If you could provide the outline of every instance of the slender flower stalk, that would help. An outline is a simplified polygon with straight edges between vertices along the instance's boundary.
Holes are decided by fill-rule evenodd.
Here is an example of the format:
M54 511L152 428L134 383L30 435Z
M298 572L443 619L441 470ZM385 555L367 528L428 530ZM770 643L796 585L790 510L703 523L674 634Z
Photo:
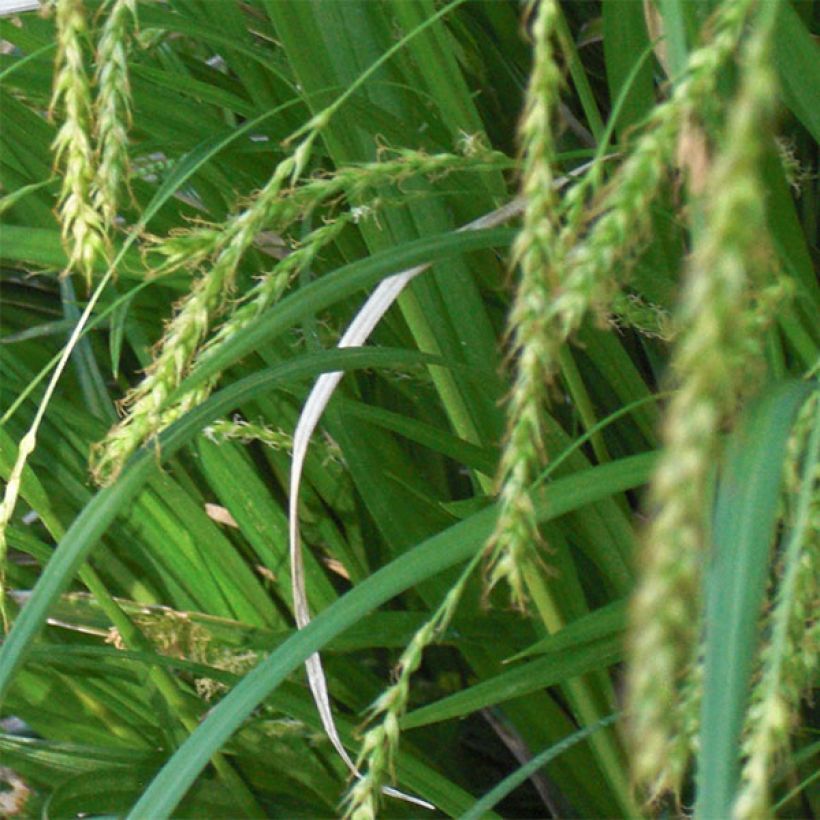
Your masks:
M52 115L61 115L62 121L53 144L55 165L62 174L62 185L58 200L57 209L68 260L65 276L75 270L82 275L90 287L95 262L105 257L105 234L103 222L93 201L92 188L95 177L94 155L91 142L92 118L91 89L83 58L83 40L87 33L87 25L83 0L56 0L57 52L55 66L55 81L50 110Z
M692 696L684 697L699 641L702 566L709 547L704 512L710 508L708 490L710 475L718 453L720 429L733 415L761 353L759 323L750 318L754 286L761 280L766 256L761 251L761 238L766 236L765 200L758 170L776 96L769 52L770 25L760 25L744 50L743 79L722 138L721 153L707 170L703 198L704 221L687 271L678 318L680 331L670 367L676 390L667 409L662 431L664 450L651 484L650 503L653 515L645 540L642 580L633 601L630 652L629 690L634 774L652 799L667 791L678 793L690 753L684 723Z

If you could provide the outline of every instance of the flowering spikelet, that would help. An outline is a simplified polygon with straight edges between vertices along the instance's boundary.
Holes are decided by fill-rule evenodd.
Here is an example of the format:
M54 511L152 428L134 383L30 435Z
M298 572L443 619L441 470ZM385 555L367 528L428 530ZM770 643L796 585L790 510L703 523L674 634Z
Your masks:
M437 632L435 621L431 620L416 633L401 657L397 681L382 693L371 709L371 717L382 716L380 722L365 732L356 766L365 770L361 777L356 779L349 792L344 816L353 820L365 820L376 816L383 786L394 776L394 764L399 742L399 719L405 711L409 696L410 678L420 665L424 648L432 642Z
M287 177L296 177L306 162L313 137L309 137L292 155L281 161L268 184L254 197L248 208L230 219L222 231L208 226L163 241L157 249L166 256L163 273L183 267L202 267L212 255L215 259L208 273L197 280L190 294L183 299L159 346L159 352L142 382L124 399L129 413L94 450L91 470L97 482L106 484L115 479L127 458L142 444L207 397L216 383L215 377L184 397L172 407L164 407L167 397L178 386L194 362L216 315L224 308L241 258L261 229L283 232L296 220L316 207L343 196L353 202L375 187L421 174L441 174L456 170L494 168L507 159L495 152L466 156L447 153L431 155L415 151L401 151L392 160L342 168L332 176L312 179L297 187L286 188ZM310 264L320 250L335 239L347 223L363 218L361 207L315 230L263 280L221 328L199 358L200 363L218 350L221 344L279 298L293 276Z
M295 221L324 204L336 204L343 198L352 205L372 195L373 190L383 185L398 184L412 177L425 176L441 176L454 171L483 171L506 166L510 161L502 153L489 150L467 154L456 154L445 152L434 154L407 149L398 149L390 159L341 167L329 175L314 177L295 187L282 189L276 197L266 196L266 188L254 198L251 207L257 214L258 221L268 229L283 235ZM164 274L180 268L198 267L222 246L234 228L232 221L223 229L205 226L163 239L155 249L167 259L161 270ZM350 208L350 219L356 223L372 212L372 206L359 204Z
M252 207L233 218L220 243L220 250L212 268L195 282L190 293L180 301L178 310L159 345L159 351L141 383L129 393L125 400L129 413L95 449L92 455L92 473L98 483L106 485L117 477L126 459L146 440L157 433L161 426L163 406L168 396L181 382L214 317L224 305L242 256L264 225L265 212L271 200L275 198L287 178L299 168L296 156L289 156L278 165L272 177Z
M522 229L513 248L513 255L521 270L521 278L510 318L510 328L517 360L516 378L510 402L508 435L500 466L500 511L497 526L489 545L491 552L489 582L491 587L504 578L509 584L514 605L523 609L525 602L523 568L540 540L529 490L538 473L542 452L540 415L553 371L552 351L545 346L545 323L556 274L556 196L553 177L554 147L551 118L559 97L560 73L555 61L553 41L559 13L555 0L540 0L533 27L534 59L520 132L523 149L522 191L525 201Z
M703 510L708 510L708 479L718 451L718 435L722 425L732 417L760 342L748 310L756 268L765 258L759 251L766 229L764 196L757 171L776 95L767 48L768 27L753 35L745 52L744 79L729 118L720 155L708 172L704 197L704 220L686 276L679 313L680 333L670 366L677 389L666 412L662 435L665 447L652 481L649 501L654 515L645 538L642 579L632 604L631 661L629 676L634 775L653 798L668 790L677 793L690 754L682 721L685 682L698 649L701 570L707 545Z
M83 61L82 39L88 33L83 0L56 0L57 52L55 66L55 81L50 111L62 113L62 121L53 144L56 168L61 169L62 185L58 201L58 211L68 262L66 275L76 268L90 286L95 261L105 256L104 226L92 199L92 187L95 176L93 152L90 139L92 112L90 85Z
M260 278L256 285L243 297L242 302L222 323L211 338L199 350L192 363L192 370L214 357L231 338L279 300L292 280L302 271L307 269L320 251L336 239L346 225L354 219L347 213L311 232L300 244L298 248L278 262L270 273ZM163 411L159 429L164 429L186 413L206 400L218 383L220 374L215 374L181 397L179 401Z
M127 131L130 115L130 92L128 78L126 42L128 21L136 15L134 0L111 0L104 9L107 13L97 48L97 61L96 136L98 156L98 165L94 188L93 202L96 209L102 215L106 230L110 230L115 218L121 188L128 164Z
M761 670L751 695L751 705L747 714L743 750L746 759L733 812L735 820L755 820L771 816L769 786L778 756L786 749L790 730L797 721L800 697L811 685L816 674L820 641L820 498L817 492L817 483L820 478L820 400L816 392L803 406L789 442L785 486L786 500L797 499L794 509L786 511L789 540L783 558L783 565L775 603L768 615L770 638L762 654Z
M417 631L403 652L399 661L396 681L379 697L370 709L370 720L382 716L380 722L365 733L356 766L364 772L352 785L345 799L345 818L352 820L367 820L376 816L383 788L387 779L395 776L394 763L398 748L400 732L399 721L406 710L409 697L410 679L421 663L424 651L448 626L454 615L469 578L481 558L478 553L464 570L432 617Z
M253 442L259 442L275 450L291 450L293 445L292 436L282 431L260 423L249 422L236 416L231 420L217 420L203 429L203 435L212 442L219 443L232 440L247 444Z
M554 346L558 347L577 330L590 310L606 314L617 295L617 285L624 283L634 251L650 226L651 209L674 158L675 148L680 134L692 117L712 100L719 71L735 52L752 0L738 0L720 6L709 28L712 37L692 53L685 74L669 98L656 107L626 160L603 191L590 212L596 218L585 238L566 253L561 287L549 305ZM590 175L567 193L563 207L567 215L560 242L566 249L572 246L583 224L583 209L589 189L597 185L601 165L596 162Z
M515 346L519 354L518 371L511 401L509 433L501 464L501 514L491 545L493 552L490 585L505 576L511 584L515 604L523 605L522 556L538 540L529 490L539 462L539 408L558 369L560 350L592 310L607 314L617 294L617 283L624 280L630 255L650 225L651 206L673 160L677 137L692 110L698 110L713 94L719 69L734 53L751 0L722 5L716 16L710 43L693 52L687 73L668 100L658 106L628 157L605 190L593 212L599 215L582 241L573 247L581 228L586 191L597 175L571 189L562 208L566 221L556 239L555 216L543 217L554 205L545 186L549 180L543 159L552 153L551 143L545 142L549 119L545 101L557 92L557 77L542 65L549 55L537 48L527 106L521 132L525 147L524 191L527 201L523 228L515 249L522 271L522 280L511 317ZM550 11L541 5L534 30L537 46L548 33L542 26L550 20Z
M229 316L203 350L203 354L211 354L217 347L255 319L271 306L277 302L293 279L303 271L308 269L320 252L338 238L343 229L355 219L351 213L346 213L315 229L303 239L295 249L280 261L268 275L263 276L247 294L234 312Z

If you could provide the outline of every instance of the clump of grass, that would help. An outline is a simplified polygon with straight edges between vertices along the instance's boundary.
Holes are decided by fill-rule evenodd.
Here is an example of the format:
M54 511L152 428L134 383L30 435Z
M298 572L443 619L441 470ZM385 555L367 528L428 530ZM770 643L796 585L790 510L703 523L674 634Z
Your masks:
M61 306L43 274L35 290L22 272L42 268L48 247L31 252L33 229L52 231L55 201L71 269L87 279L104 268L112 232L135 215L128 275L145 276L133 292L102 295L114 271L100 278L25 436L16 417L39 383L31 380L0 419L20 440L0 434L0 470L8 483L0 509L0 613L7 581L21 613L0 649L0 697L14 686L4 712L26 719L43 739L19 743L0 732L0 748L33 779L33 813L42 789L55 813L100 811L75 790L116 760L168 751L169 759L151 786L123 784L121 802L103 810L140 816L170 814L209 757L215 765L188 797L182 813L215 816L217 790L250 817L281 810L326 815L348 770L347 817L374 817L399 786L457 815L469 809L475 747L489 774L519 784L549 759L533 790L510 794L510 815L637 816L628 769L645 797L691 792L689 772L712 656L700 658L702 565L709 557L712 476L725 432L765 372L763 350L774 374L804 375L817 353L808 316L810 239L800 234L813 221L804 93L787 60L778 65L790 88L779 167L772 146L771 27L774 13L811 39L787 5L741 0L716 2L696 48L687 52L700 13L675 2L645 9L648 22L619 35L610 4L602 5L605 90L591 4L548 0L526 6L535 52L523 117L505 73L526 63L528 47L509 4L358 4L350 16L327 4L247 3L179 3L146 4L140 50L125 48L140 5L131 0L58 0L56 77L32 49L49 47L47 21L2 24L16 51L3 54L2 99L14 98L8 130L30 121L30 134L0 165L5 263L14 261L0 353L12 390L47 360L65 325L31 319ZM311 312L298 283L330 265L434 233L479 211L488 215L464 227L478 229L524 214L512 258L521 278L516 288L499 288L499 258L490 250L405 271L378 285L339 345L360 345L402 291L378 340L441 357L413 381L368 370L347 374L348 394L327 417L333 465L304 454L341 370L319 377L291 440L292 394L274 398L250 378L234 415L197 429L189 412L238 372L217 372L217 358L258 330L273 342L241 368L299 362L311 345L263 326L265 313L291 288L294 308ZM778 772L803 758L786 751L817 662L816 399L805 407L792 439L769 600L759 620L762 639L742 741L721 782L738 818L770 816L784 800ZM644 547L646 574L633 606L627 746L608 725L615 715L620 598L630 592L636 492L649 473L658 377L666 370L671 389ZM93 454L97 478L111 485L132 452L176 421L175 468L161 475L143 452L124 480L87 501L84 454L97 430L67 364L104 392L132 382L123 420ZM330 759L319 735L282 737L266 724L311 721L293 680L270 697L274 680L313 639L307 677L325 733L345 765ZM503 387L484 367L498 347L508 347L512 372L497 508L488 508ZM478 596L463 595L466 578L485 557L489 584L511 590L514 612L496 611L484 631ZM475 684L498 717L440 731L428 723L467 706L457 686ZM59 183L39 179L52 160L37 94L53 80ZM355 765L344 726L335 727L333 696L353 711L372 701ZM454 549L470 565L444 598L423 581ZM584 662L582 675L542 682L541 638L559 663ZM223 222L215 179L253 191ZM561 498L564 481L580 491L564 514L538 525L544 499ZM274 235L286 253L253 271L261 231ZM140 385L153 318L174 314ZM315 318L323 327L347 324L350 304L340 299ZM52 710L40 693L69 688L79 713ZM375 671L397 643L398 669L381 696ZM425 701L412 746L401 735L402 720L417 698ZM633 35L646 46L641 63L609 59ZM332 96L336 100L281 143L281 130ZM57 786L49 743L80 739L90 747L61 748ZM129 154L146 164L126 204ZM87 609L64 590L77 577L92 592ZM178 448L200 436L254 446ZM509 200L502 171L519 170L521 197ZM462 618L440 651L430 652L459 605ZM235 132L206 156L202 140L216 129ZM343 35L331 50L318 34L330 19ZM309 601L340 614L311 626ZM797 202L761 178L785 174ZM675 269L683 270L680 310L669 299ZM518 123L519 161L487 148L512 144ZM138 250L158 254L165 264L141 271ZM306 546L299 538L299 483L304 484ZM371 154L382 130L402 148ZM501 511L488 551L480 548L496 509ZM644 122L622 120L638 96ZM173 309L179 283L187 274L193 287ZM86 560L106 527L104 555ZM59 401L43 416L56 386L67 375ZM182 395L183 382L202 368L196 387ZM98 330L75 351L89 319ZM569 760L552 760L583 735ZM235 730L229 760L218 747ZM505 700L510 683L532 689ZM257 648L276 644L274 664ZM230 692L226 671L245 678ZM293 574L287 589L287 529ZM325 355L311 350L304 373ZM383 612L387 588L400 593ZM802 302L779 312L794 292Z
M238 675L245 673L254 667L259 661L259 653L253 650L221 644L216 640L214 634L201 620L191 617L191 613L178 611L165 607L146 607L132 617L133 624L159 653L167 657L180 659ZM197 695L205 701L210 701L227 690L225 683L209 677L199 676L194 679L194 687ZM128 643L116 627L111 627L105 641L119 650L129 649Z

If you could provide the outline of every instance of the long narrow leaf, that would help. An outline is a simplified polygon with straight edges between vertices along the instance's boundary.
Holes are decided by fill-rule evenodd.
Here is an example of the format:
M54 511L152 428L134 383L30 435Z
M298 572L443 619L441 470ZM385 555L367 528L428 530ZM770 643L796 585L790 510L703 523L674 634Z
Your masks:
M740 767L740 740L754 654L758 643L758 626L770 561L787 440L796 411L814 386L805 382L790 382L769 391L747 414L742 425L731 438L719 486L714 529L714 556L707 578L705 677L698 762L696 815L703 819L730 816Z

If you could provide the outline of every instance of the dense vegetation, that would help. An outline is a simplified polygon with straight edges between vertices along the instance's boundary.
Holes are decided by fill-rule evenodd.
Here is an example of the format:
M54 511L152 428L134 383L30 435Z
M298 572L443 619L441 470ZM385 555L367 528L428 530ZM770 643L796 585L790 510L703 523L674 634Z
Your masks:
M0 813L23 816L238 817L404 816L621 817L694 811L701 818L817 817L817 741L806 700L817 670L819 581L817 188L820 64L813 36L820 8L813 0L539 0L530 4L484 0L52 0L39 12L0 17L0 140L2 312L0 403L0 585L4 639L0 652Z

